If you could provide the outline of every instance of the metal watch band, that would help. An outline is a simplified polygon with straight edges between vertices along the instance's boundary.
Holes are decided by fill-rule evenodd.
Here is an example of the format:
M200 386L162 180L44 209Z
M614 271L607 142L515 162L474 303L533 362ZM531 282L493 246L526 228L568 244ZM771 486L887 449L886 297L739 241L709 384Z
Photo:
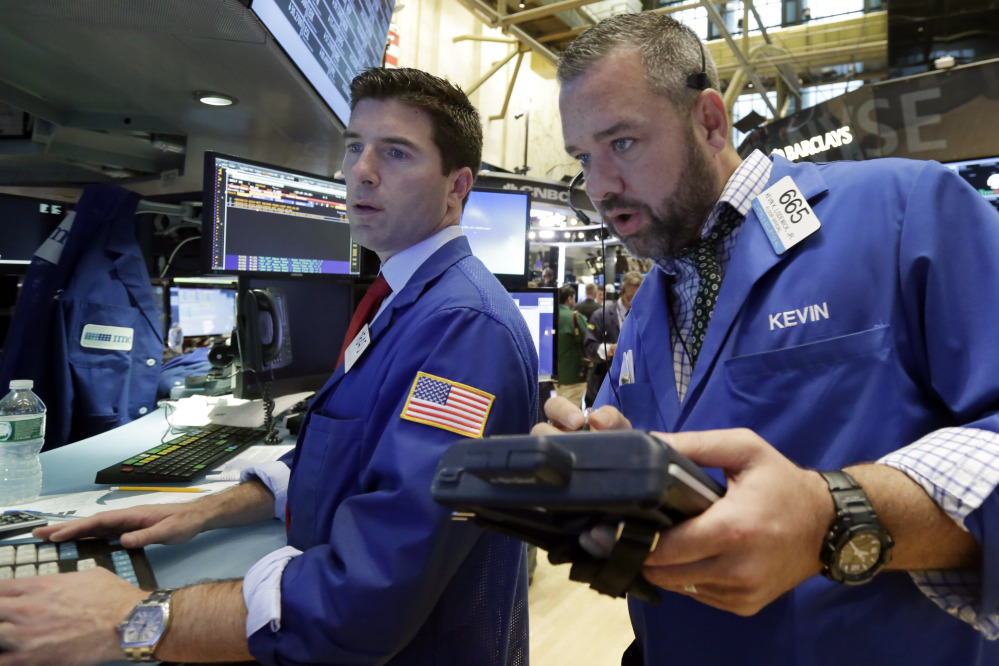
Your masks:
M146 646L130 646L122 648L124 654L130 661L138 663L148 663L160 661L154 655L155 650L166 633L165 627L164 630L155 644ZM177 588L166 588L155 590L145 599L139 603L136 607L148 606L164 604L167 605L167 616L169 619L169 606L170 598Z

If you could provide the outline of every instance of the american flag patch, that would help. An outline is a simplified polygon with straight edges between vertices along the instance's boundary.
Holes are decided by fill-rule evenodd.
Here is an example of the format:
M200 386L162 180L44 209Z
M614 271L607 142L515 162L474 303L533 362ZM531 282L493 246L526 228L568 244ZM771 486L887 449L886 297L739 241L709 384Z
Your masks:
M401 418L433 426L474 438L481 438L485 427L494 396L483 391L422 372L418 372L401 415Z

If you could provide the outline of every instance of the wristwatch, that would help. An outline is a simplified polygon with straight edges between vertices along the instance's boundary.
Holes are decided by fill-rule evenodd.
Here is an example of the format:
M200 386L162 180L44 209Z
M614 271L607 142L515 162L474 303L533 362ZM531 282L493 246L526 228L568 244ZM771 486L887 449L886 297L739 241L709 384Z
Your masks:
M170 599L175 589L161 589L155 591L147 598L135 606L126 619L116 627L120 635L122 649L128 659L134 662L151 662L158 661L154 656L155 650L166 633L170 623Z
M894 542L887 530L882 526L868 497L858 483L845 471L820 471L829 485L836 512L823 541L820 558L824 566L822 573L831 580L849 585L859 585L869 582L891 559Z

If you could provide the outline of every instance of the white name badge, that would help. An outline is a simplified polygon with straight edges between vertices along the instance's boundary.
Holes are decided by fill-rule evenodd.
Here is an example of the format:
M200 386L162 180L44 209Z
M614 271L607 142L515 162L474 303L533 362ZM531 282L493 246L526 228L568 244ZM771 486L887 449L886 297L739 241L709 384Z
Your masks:
M369 331L369 326L365 324L348 346L344 355L344 372L347 373L364 352L371 342Z
M790 176L786 176L752 200L752 206L776 253L780 255L812 234L820 228L820 222Z
M99 349L123 351L130 351L133 345L134 329L125 327L110 326L90 324L84 326L80 341L81 347Z

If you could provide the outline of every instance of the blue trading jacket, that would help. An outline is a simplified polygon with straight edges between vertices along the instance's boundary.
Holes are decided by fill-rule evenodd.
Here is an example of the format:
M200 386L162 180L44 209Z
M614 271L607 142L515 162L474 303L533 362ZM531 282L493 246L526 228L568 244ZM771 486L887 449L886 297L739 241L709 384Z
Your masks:
M432 501L430 487L439 457L462 434L401 418L418 372L465 385L495 395L483 434L527 433L533 423L537 402L537 357L526 325L509 295L471 253L465 237L448 242L426 261L371 326L371 344L346 375L342 364L313 402L296 446L288 495L290 518L289 544L305 552L290 561L281 579L281 629L263 628L249 638L253 656L264 664L390 664L394 666L503 666L527 663L526 566L523 544L451 519L448 510Z
M753 211L747 216L736 244L684 403L677 399L665 307L668 282L662 270L654 269L637 294L622 331L615 360L596 404L616 404L637 428L668 431L745 427L752 429L797 464L815 469L834 469L879 458L939 428L959 425L999 432L996 333L999 328L999 216L978 194L937 163L900 160L796 165L776 157L769 185L790 174L823 225L816 233L778 257ZM985 640L973 627L945 613L918 590L906 572L887 571L864 586L846 587L815 575L750 618L719 611L680 595L664 593L658 607L630 600L633 625L645 648L645 664L934 664L991 665L999 663L999 642ZM995 492L965 523L983 547L982 610L994 614L999 606L999 504ZM619 387L621 358L632 353L636 381Z
M56 264L36 256L26 273L0 363L0 386L6 386L11 379L33 379L36 392L48 408L45 450L109 430L139 417L155 406L156 387L163 350L163 341L147 269L134 232L139 195L116 186L88 186L74 208L75 218L67 234L62 224L49 240L49 247L63 245Z

